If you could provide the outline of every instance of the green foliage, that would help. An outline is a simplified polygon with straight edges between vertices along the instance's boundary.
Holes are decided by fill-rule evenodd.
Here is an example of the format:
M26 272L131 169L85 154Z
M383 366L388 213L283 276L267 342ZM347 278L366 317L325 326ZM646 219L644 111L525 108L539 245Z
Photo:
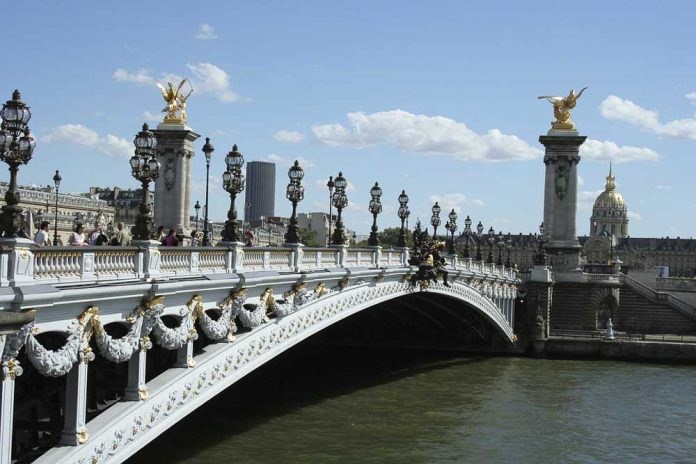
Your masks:
M398 246L398 240L400 233L400 227L394 227L392 228L386 228L379 232L378 236L380 241L380 245L385 248ZM412 245L412 232L406 229L406 246L409 247Z
M317 237L317 233L309 228L300 228L299 230L300 242L306 246L311 247L317 247L322 246L318 242Z

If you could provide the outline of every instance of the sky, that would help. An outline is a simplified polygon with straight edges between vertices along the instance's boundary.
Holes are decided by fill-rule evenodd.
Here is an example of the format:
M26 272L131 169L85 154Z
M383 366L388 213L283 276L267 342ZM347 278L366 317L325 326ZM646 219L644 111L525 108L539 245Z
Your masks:
M361 234L370 231L369 190L376 180L384 190L379 227L398 226L397 197L404 188L410 197L411 225L419 218L428 223L433 202L439 201L445 213L454 207L460 215L498 230L527 233L536 231L543 215L543 147L538 141L553 120L551 105L536 96L561 95L588 86L572 115L580 132L588 137L580 152L577 230L580 235L588 233L592 203L604 187L609 161L613 161L618 188L628 203L630 236L693 236L696 225L694 184L696 127L696 29L692 28L696 5L693 1L528 1L355 1L348 2L298 1L199 2L14 2L4 6L0 36L5 47L0 87L3 102L17 87L32 110L31 131L38 140L33 159L19 171L20 184L48 185L57 168L63 177L61 191L82 192L93 186L138 187L128 168L133 138L145 121L154 127L161 121L164 103L155 83L184 77L192 80L194 92L188 101L188 125L202 137L194 145L191 204L204 200L205 161L200 149L208 136L215 147L211 164L211 218L224 221L230 198L220 187L225 155L236 143L245 159L277 162L276 215L289 216L291 207L284 195L288 169L296 158L304 169L305 198L298 211L328 211L327 178L342 171L349 183L345 225Z

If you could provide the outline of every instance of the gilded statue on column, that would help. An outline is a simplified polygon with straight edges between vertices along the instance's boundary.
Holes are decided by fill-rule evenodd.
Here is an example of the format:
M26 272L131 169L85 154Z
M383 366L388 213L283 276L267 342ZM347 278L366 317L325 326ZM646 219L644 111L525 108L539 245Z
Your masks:
M187 119L186 106L186 102L189 96L193 93L193 89L188 79L184 79L175 87L172 82L167 82L167 86L166 88L158 82L157 84L167 105L161 110L165 114L164 121L166 123L175 123L180 124L185 123ZM185 83L189 83L189 91L185 96L182 92L182 89Z
M559 130L576 130L576 127L572 119L572 109L574 109L578 100L587 88L587 86L576 93L575 91L571 89L567 97L555 96L539 96L538 99L545 99L553 105L555 121L552 122L552 129Z

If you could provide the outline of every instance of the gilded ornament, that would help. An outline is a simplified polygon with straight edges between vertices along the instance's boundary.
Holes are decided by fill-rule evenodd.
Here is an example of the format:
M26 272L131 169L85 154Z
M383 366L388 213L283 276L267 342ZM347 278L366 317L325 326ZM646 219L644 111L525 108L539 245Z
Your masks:
M539 96L538 99L545 99L553 105L555 121L554 120L551 124L552 129L559 130L576 130L576 127L572 119L572 111L576 106L577 101L587 88L586 86L577 93L571 89L567 97L555 96Z
M143 401L148 399L149 395L149 392L146 386L140 386L138 389L138 395L141 401L142 400Z
M81 428L76 434L78 444L83 444L87 443L89 439L89 435L86 429L87 428Z
M188 79L184 79L175 87L171 82L167 82L167 86L166 88L159 83L157 84L167 105L161 111L165 113L164 122L169 123L181 124L186 122L187 118L186 107L186 102L189 96L193 93L193 89L190 83ZM181 92L183 85L188 82L189 82L189 92L185 95Z

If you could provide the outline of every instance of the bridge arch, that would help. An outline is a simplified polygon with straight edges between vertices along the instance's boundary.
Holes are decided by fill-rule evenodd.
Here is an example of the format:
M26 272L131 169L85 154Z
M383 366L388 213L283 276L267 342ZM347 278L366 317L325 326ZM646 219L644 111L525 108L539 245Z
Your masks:
M196 359L196 367L188 369L169 369L148 383L149 396L145 401L116 403L88 424L90 441L82 446L53 448L38 459L36 463L74 462L79 464L93 462L122 462L202 404L246 375L302 341L350 316L378 304L417 292L410 283L400 280L357 282L340 291L333 291L290 314L275 319L247 333L240 334L234 343L219 343L208 345ZM450 287L435 283L426 291L460 301L476 309L511 346L514 342L512 328L498 306L481 292L464 282L458 281Z

